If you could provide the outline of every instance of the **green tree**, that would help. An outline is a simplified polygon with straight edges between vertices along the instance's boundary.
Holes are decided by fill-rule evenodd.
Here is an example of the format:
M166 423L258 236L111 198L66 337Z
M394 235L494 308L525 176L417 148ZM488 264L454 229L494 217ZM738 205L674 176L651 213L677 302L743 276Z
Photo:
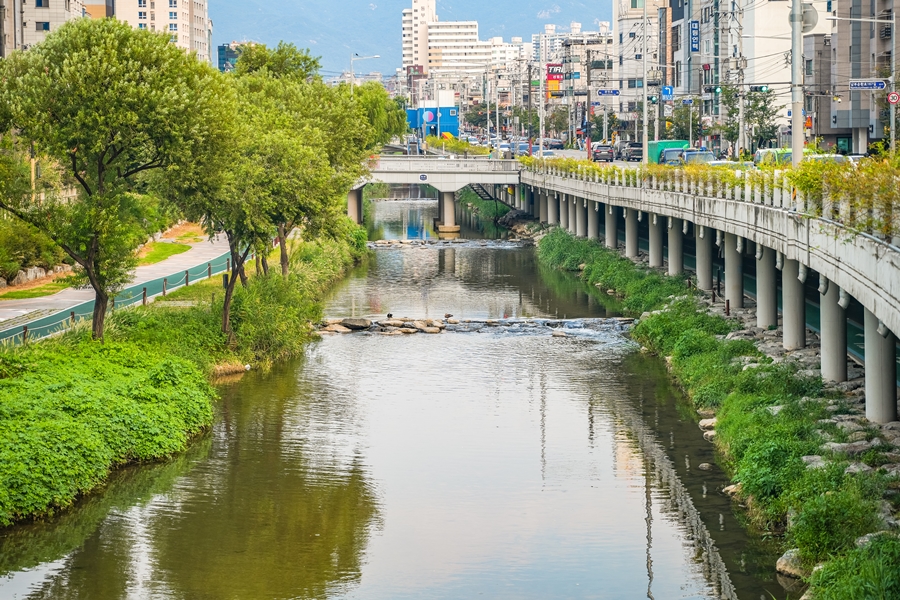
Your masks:
M480 128L486 128L489 119L494 127L496 127L495 119L496 111L496 105L488 103L486 104L482 103L473 106L465 113L465 121L471 125Z
M668 118L667 122L673 124L669 130L673 139L696 140L700 138L701 132L701 126L699 106L695 103L694 105L675 105L673 112L673 116ZM690 134L693 129L693 135Z
M300 50L292 43L279 42L275 48L271 49L263 44L247 44L243 46L235 68L235 73L240 76L265 71L270 77L306 80L317 76L318 72L321 67L319 58L311 55L307 49Z
M599 111L591 117L592 141L599 141L602 139L604 128L604 116L602 111ZM613 132L617 130L619 126L619 121L615 112L609 110L607 117L607 138L612 139Z
M551 113L545 124L547 131L554 132L558 135L569 130L569 114L568 107L564 106L557 106Z
M409 129L405 110L402 105L389 97L382 84L375 82L367 82L359 86L356 86L353 93L353 99L364 111L365 117L372 129L372 138L370 146L379 146L388 142L393 138L405 134Z
M20 194L0 198L0 207L49 235L75 262L94 291L93 337L101 340L110 295L127 283L136 260L134 250L144 238L141 197L132 192L141 175L158 169L170 177L178 177L217 126L216 108L221 87L218 72L168 42L167 36L136 30L117 20L81 19L69 22L27 52L15 52L0 64L0 131L14 131L47 158L45 172L60 171L59 186L40 195ZM63 199L62 188L71 183L77 194Z
M765 92L749 92L745 112L745 120L748 126L752 127L754 146L758 148L769 143L777 138L777 124L776 120L781 107L776 104L777 96L771 88Z
M717 128L721 136L732 144L736 143L739 137L739 107L742 100L739 94L739 90L736 86L722 85L722 90L719 98L720 104L720 111L725 112L725 117L722 123Z

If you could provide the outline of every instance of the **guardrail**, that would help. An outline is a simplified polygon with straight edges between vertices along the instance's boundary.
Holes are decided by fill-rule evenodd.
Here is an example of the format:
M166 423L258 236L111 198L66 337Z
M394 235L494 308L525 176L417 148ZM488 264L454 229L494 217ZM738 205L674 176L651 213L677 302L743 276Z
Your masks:
M372 162L370 167L373 172L436 172L505 172L512 173L520 171L522 167L520 161L514 160L469 157L463 158L448 156L426 157L420 156L381 157Z
M225 253L208 262L162 277L127 287L115 294L110 303L110 311L140 304L145 305L151 299L158 296L164 296L170 291L230 270L230 253ZM94 306L94 299L48 316L0 332L0 344L17 345L61 332L78 322L92 317Z

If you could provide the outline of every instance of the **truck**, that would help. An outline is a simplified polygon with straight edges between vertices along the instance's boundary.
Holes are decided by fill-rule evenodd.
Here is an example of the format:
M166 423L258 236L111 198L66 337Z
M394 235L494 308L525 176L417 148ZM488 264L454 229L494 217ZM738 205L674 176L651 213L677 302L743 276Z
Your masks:
M663 150L670 149L681 149L685 147L689 147L689 142L686 140L660 140L656 141L650 141L648 144L648 157L651 164L658 164Z

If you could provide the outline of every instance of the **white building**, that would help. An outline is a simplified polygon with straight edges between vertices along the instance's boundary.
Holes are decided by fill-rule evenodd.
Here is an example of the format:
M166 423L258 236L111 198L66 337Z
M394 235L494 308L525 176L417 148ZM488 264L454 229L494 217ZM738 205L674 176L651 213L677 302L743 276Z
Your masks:
M210 62L212 58L210 44L212 24L208 16L208 0L119 0L115 5L115 17L138 29L165 32L169 35L171 42L181 48L195 52L199 60Z
M643 100L645 83L644 64L644 52L648 71L659 67L659 21L658 8L666 4L665 0L647 0L647 25L643 25L644 0L617 0L614 5L613 33L618 55L614 57L615 86L619 89L617 116L620 122L633 137L637 133L636 125L639 115L638 111Z
M422 66L427 74L428 64L428 24L437 20L435 5L435 0L412 0L412 7L403 10L402 17L402 63L404 70L408 67L415 65Z
M5 40L5 51L12 49L26 49L40 42L51 32L62 26L66 21L85 16L85 6L81 0L5 0L5 12L9 15L3 21L3 36Z

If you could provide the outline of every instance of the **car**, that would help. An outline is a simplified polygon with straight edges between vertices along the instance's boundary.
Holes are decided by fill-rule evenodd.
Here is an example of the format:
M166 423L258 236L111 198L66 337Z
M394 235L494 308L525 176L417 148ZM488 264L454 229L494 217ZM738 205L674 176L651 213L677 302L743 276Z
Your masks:
M598 162L600 161L613 162L614 158L614 148L610 145L592 144L592 160Z
M546 148L553 149L564 149L565 146L563 140L557 139L548 138L544 140Z
M682 155L684 150L680 148L666 148L660 153L659 164L671 166L680 166L682 164Z
M641 161L643 157L643 144L630 141L624 149L622 159L626 161Z
M699 151L685 150L682 155L681 158L683 164L706 164L715 161L715 156L712 152L706 151Z

